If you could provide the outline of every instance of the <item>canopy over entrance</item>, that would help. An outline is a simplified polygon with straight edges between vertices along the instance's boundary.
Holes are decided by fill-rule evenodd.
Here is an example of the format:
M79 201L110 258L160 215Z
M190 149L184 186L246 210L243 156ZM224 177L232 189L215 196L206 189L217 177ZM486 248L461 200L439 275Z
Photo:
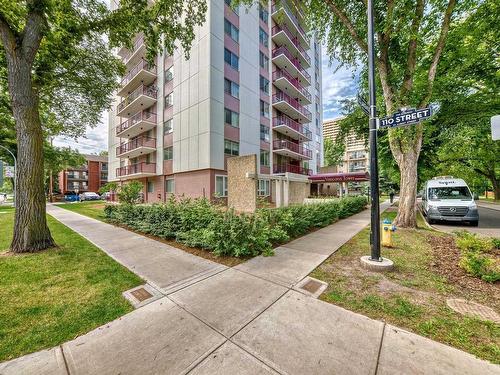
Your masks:
M369 181L369 177L370 177L368 172L355 172L351 173L326 173L314 175L308 177L311 183L319 183L340 182L350 182Z

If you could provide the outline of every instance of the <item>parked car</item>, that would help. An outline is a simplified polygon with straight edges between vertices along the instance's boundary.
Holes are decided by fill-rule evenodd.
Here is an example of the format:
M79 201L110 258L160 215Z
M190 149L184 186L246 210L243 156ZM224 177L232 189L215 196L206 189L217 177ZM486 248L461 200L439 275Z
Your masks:
M99 199L101 199L100 195L94 192L85 192L80 194L80 201L101 200Z
M465 222L477 227L479 220L479 215L478 210L470 190L464 180L460 179L456 179L451 176L434 177L425 183L422 198L422 211L428 222L431 224L437 221L442 221Z
M79 200L79 195L74 192L66 192L64 195L64 200L68 202L75 202Z

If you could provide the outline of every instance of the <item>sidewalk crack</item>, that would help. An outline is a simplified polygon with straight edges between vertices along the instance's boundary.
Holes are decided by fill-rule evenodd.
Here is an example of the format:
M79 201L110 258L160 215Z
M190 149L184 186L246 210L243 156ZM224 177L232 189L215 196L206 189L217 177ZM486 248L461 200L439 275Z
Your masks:
M377 375L378 371L379 364L382 347L385 334L386 322L383 322L382 333L378 350L376 363L375 374L376 375Z

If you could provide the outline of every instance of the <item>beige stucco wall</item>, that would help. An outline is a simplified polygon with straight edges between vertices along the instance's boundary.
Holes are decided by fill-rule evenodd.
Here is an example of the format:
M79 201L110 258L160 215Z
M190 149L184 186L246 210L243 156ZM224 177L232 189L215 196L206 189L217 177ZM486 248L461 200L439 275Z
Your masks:
M291 181L289 183L289 193L288 204L303 204L305 199L310 195L310 183Z
M257 202L257 178L246 178L247 172L253 176L257 176L257 155L253 154L244 156L232 157L227 160L228 190L228 206L239 212L253 212L256 210Z

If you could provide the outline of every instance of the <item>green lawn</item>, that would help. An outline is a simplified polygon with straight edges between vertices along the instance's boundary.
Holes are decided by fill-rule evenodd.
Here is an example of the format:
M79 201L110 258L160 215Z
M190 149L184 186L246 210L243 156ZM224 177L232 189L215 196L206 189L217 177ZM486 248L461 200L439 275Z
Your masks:
M5 254L11 241L13 222L13 208L0 208L0 265L1 284L0 293L0 362L25 354L60 344L121 316L132 310L131 306L122 296L122 292L141 284L141 279L113 260L104 253L82 237L48 215L49 226L53 236L59 246L39 253L20 255Z
M446 298L470 298L477 302L485 304L499 312L500 305L498 294L495 298L495 285L488 285L486 290L474 291L455 286L441 273L436 272L431 239L447 235L432 231L424 227L420 216L420 228L416 230L398 229L394 235L394 248L382 248L382 255L394 261L396 267L394 271L385 274L368 272L360 266L359 257L370 254L369 239L369 228L365 229L347 243L313 272L311 276L327 282L329 288L319 297L323 300L376 319L382 320L468 352L495 363L500 363L500 326L490 322L462 316L448 308L446 304ZM390 212L382 216L393 219L396 213Z
M69 203L57 204L57 206L61 207L66 209L98 220L104 221L103 210L105 206L105 201L89 201L87 202L81 202Z

